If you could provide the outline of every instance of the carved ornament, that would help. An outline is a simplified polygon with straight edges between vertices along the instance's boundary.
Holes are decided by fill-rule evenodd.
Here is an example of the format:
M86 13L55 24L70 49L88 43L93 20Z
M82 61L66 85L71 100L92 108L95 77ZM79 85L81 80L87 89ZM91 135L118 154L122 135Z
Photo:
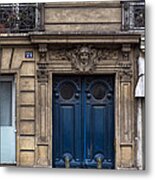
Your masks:
M40 59L38 63L37 62L38 68L37 73L38 81L41 82L47 82L48 80L48 72L47 68L48 64L46 61L47 51L47 45L45 44L40 44L39 47Z
M68 51L67 50L66 55L71 62L72 66L77 70L81 72L86 72L93 71L99 59L99 51L98 51L90 46L86 47L88 46L83 46L76 48L70 51Z
M54 49L50 51L50 55L49 59L52 61L53 60L61 60L68 61L68 60L71 62L72 66L76 71L83 72L91 72L95 69L96 65L99 61L114 60L114 61L119 59L119 50L117 49L99 48L94 47L91 45L80 45L82 46L77 46L73 48L59 49Z

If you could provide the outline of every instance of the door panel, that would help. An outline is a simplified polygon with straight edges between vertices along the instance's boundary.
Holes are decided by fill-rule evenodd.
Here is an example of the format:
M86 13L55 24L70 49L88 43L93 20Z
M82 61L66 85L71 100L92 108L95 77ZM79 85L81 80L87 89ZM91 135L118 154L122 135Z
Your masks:
M81 119L82 121L81 114L81 92L80 94L81 88L81 84L79 80L79 78L74 78L66 77L65 79L61 77L57 77L54 81L54 119L53 127L54 135L54 153L54 167L63 167L67 166L74 167L79 167L81 166L82 154L82 139L81 128L82 130L81 124L82 126ZM62 93L66 91L66 95Z
M3 80L0 76L0 164L10 164L15 163L15 130L14 111L14 98L13 83L12 78L3 78Z
M114 102L114 86L113 77L109 76L103 76L99 77L86 77L84 82L85 90L84 95L85 97L83 102L86 114L86 119L87 123L85 127L86 129L86 140L85 147L86 145L87 152L85 161L86 167L111 168L113 168L114 162L114 156L113 152L114 144L114 106L113 108Z
M53 145L54 149L53 156L53 167L70 167L93 168L114 168L114 80L113 76L75 76L71 77L63 76L57 76L54 78L53 103L54 108L53 115L53 130L54 134Z

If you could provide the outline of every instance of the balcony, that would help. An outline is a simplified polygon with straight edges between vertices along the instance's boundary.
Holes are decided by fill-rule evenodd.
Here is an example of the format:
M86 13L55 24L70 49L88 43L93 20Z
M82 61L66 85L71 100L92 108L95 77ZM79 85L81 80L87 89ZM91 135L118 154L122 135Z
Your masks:
M29 32L38 31L42 30L41 19L41 4L35 3L30 4L26 3L23 3L19 4L16 3L12 4L0 4L0 33L25 33Z
M145 1L141 0L142 1L123 1L122 4L122 30L125 31L143 31L145 28Z

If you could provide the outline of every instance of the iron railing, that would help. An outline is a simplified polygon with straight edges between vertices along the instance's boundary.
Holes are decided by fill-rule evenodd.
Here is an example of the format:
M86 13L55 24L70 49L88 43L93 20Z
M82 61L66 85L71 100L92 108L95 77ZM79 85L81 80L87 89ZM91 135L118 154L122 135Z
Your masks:
M141 0L139 1L123 1L122 4L122 30L128 31L129 30L140 31L145 29L145 1Z
M42 4L34 3L29 4L27 3L16 3L12 4L0 4L0 33L14 33L23 32L39 31L40 29L41 24L40 19L40 5Z

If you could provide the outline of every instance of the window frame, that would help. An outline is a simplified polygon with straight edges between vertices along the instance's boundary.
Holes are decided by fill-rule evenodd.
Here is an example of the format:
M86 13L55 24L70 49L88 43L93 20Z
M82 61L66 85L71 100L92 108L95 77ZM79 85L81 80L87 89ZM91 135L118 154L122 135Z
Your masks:
M0 76L0 82L11 82L12 89L11 87L12 90L11 93L12 94L11 99L11 117L10 115L11 119L11 123L12 121L11 126L15 128L13 129L16 129L15 121L16 117L15 119L16 116L15 113L16 115L15 110L15 84L14 77L13 76L1 75Z

